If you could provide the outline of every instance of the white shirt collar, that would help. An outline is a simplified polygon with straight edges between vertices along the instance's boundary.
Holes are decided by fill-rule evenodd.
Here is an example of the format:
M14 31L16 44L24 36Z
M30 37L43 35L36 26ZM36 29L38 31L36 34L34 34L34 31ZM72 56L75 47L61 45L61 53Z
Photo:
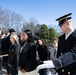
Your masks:
M74 32L74 28L72 28L72 32L71 30L68 34L65 34L66 37L64 38L66 39Z

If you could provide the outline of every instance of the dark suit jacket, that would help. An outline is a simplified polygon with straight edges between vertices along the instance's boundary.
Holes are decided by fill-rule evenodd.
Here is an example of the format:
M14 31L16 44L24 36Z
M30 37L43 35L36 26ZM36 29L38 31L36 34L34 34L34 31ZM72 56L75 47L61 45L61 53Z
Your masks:
M24 47L22 50L21 54L20 52L19 66L27 72L35 70L37 66L36 53L36 46L34 42L28 42Z
M9 53L9 51L11 44L10 39L10 35L8 35L5 39L5 49L4 53L7 54Z
M65 34L63 34L63 35L59 37L58 50L58 54L57 55L58 59L53 61L53 62L55 66L57 71L58 71L59 75L66 75L70 74L71 75L76 74L76 29L65 41Z

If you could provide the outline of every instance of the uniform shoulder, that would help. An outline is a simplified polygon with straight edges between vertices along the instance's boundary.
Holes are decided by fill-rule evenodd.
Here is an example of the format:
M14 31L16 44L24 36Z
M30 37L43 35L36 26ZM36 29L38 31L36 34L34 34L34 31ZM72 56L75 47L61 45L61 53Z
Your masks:
M72 34L72 36L76 38L76 28Z
M75 35L76 37L76 28L73 33L73 35Z

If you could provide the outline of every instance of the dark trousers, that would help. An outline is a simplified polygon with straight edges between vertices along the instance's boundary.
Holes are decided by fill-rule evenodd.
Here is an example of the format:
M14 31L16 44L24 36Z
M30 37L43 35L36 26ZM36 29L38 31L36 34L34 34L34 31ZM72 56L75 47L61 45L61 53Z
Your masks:
M17 73L16 65L8 66L7 64L7 73L9 74L16 75Z

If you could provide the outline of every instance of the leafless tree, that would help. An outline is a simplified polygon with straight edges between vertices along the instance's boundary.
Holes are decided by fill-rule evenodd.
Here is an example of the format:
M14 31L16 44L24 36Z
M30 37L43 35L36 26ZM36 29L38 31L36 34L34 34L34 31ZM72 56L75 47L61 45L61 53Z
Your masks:
M24 23L23 30L30 29L34 35L35 30L35 26L39 23L38 22L35 18L31 18L29 19L28 20L28 21Z
M17 34L20 30L21 32L21 30L23 26L22 26L25 20L23 16L14 12L7 9L4 9L0 8L0 27L1 27L7 30L7 29L12 28L14 28L17 32Z

